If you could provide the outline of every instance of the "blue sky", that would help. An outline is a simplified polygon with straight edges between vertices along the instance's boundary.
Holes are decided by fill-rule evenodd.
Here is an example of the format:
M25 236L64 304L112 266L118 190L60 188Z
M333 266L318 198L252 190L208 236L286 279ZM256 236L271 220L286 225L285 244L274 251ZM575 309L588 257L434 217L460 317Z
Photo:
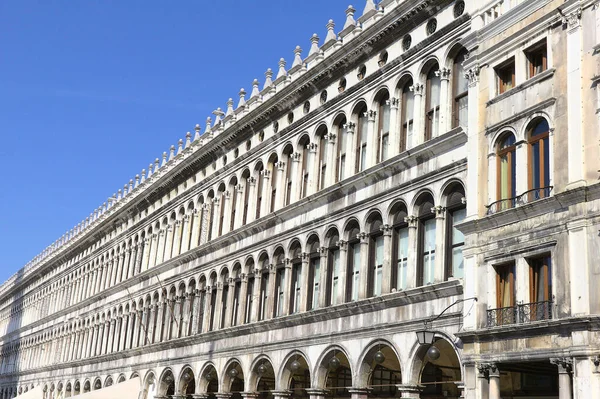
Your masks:
M325 39L327 19L335 19L337 33L343 27L348 0L266 0L195 1L5 0L0 3L0 173L0 283L4 281L44 248L86 217L97 207L179 139L197 123L204 125L207 116L218 107L225 108L229 96L237 101L239 89L243 86L249 93L254 77L264 82L264 73L269 67L276 71L279 58L284 57L291 67L295 45L300 45L307 56L313 32ZM360 15L365 0L354 3Z

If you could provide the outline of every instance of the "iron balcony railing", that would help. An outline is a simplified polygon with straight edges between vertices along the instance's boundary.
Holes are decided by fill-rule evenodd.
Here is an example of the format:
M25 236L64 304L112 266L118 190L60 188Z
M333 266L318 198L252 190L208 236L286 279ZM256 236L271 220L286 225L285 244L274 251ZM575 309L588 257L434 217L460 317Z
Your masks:
M487 327L495 327L520 323L530 323L535 321L550 320L552 319L553 303L550 301L543 301L518 305L511 307L507 307L487 310Z
M494 202L486 206L487 210L486 214L489 215L505 210L509 209L529 203L540 199L549 197L552 190L554 186L548 186L550 187L545 187L533 189L527 191L515 197L503 199Z

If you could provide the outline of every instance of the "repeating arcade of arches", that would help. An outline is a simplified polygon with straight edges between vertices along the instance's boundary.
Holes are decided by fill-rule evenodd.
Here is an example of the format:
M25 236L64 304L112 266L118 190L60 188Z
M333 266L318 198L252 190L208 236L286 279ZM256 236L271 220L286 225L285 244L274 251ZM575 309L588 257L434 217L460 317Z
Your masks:
M409 206L403 199L392 200L386 211L374 207L366 213L363 220L351 217L323 227L322 231L312 231L305 234L304 241L297 237L258 252L256 256L248 254L230 264L225 264L165 286L152 292L64 326L24 339L16 344L3 347L0 353L0 368L12 364L20 371L107 354L227 327L255 321L247 311L240 308L226 317L225 310L216 317L217 298L211 299L212 288L220 284L224 287L244 274L248 275L257 270L262 273L272 264L281 265L286 258L295 259L303 253L312 253L323 247L335 247L338 240L351 240L358 232L379 233L379 228L385 220L391 227L405 222L406 215L429 216L434 204L439 203L445 206L458 202L464 195L464 187L458 179L450 179L441 188L439 197L428 189L417 192ZM232 300L225 295L221 295L221 310L226 307L233 309L233 305L224 302ZM347 287L341 287L343 294L339 296L349 301ZM257 320L272 318L272 314L267 313ZM327 301L326 307L334 302Z
M47 399L64 398L104 388L130 379L139 378L142 399L146 399L150 392L159 397L182 395L189 397L194 394L237 393L246 392L255 393L262 397L270 397L273 391L289 391L294 397L303 396L306 389L324 389L342 396L349 388L360 389L369 388L376 394L394 393L398 384L414 385L418 383L447 385L451 387L460 382L463 371L459 355L445 335L441 334L436 342L442 353L441 361L430 363L426 356L427 348L420 346L415 342L410 351L403 356L394 343L385 339L375 339L365 346L356 357L343 344L330 345L315 358L310 358L303 350L291 350L278 364L267 354L258 355L250 362L245 362L238 358L230 358L221 369L212 361L206 361L199 368L186 364L177 368L167 367L160 371L148 370L142 375L137 372L119 374L115 380L113 376L77 379L42 384ZM36 386L32 383L23 386L0 389L0 399L11 398L32 389ZM439 374L432 379L429 370L437 370L444 374Z

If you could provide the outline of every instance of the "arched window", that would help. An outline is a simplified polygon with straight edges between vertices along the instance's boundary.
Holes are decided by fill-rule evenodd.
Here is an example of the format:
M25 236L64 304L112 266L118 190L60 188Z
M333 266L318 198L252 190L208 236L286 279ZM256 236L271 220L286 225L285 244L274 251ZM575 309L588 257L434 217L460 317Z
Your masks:
M452 112L453 110L452 125L452 129L461 126L465 127L468 126L468 81L465 75L465 71L463 66L467 53L466 49L462 49L454 59L453 70L453 96L454 98Z
M361 259L360 254L360 241L358 237L360 231L357 223L351 223L346 230L347 234L348 246L346 272L346 302L354 301L358 300L358 295L360 271L360 263Z
M308 299L307 310L317 309L319 305L320 285L320 275L321 271L320 258L320 243L316 236L313 240L309 241L308 247L309 257L308 284L307 301Z
M242 282L241 283L240 273L241 267L239 264L235 264L233 269L234 285L234 291L233 300L232 307L233 305L231 316L230 325L234 326L237 325L240 309L239 310L241 288Z
M319 170L318 183L317 187L321 190L325 188L326 179L327 163L327 136L328 132L326 127L322 126L317 133L317 137L319 138L319 145L318 149L319 153Z
M418 209L418 261L417 267L418 269L418 285L434 284L435 269L436 243L436 222L435 215L432 209L434 206L434 201L430 194L424 194L417 203Z
M530 191L528 200L529 201L549 196L550 188L550 184L549 127L548 122L542 118L538 118L529 125L527 130L529 147L529 187Z
M300 308L301 288L302 265L301 248L299 242L296 241L290 248L290 256L292 260L292 264L291 283L292 291L289 293L290 297L290 302L289 300L290 307L289 312L290 314L297 313Z
M259 275L260 279L259 284L260 282L259 311L259 315L258 320L260 321L265 320L266 316L268 296L269 295L268 288L269 266L269 260L267 255L263 254L259 261L259 266L261 270Z
M285 268L283 248L280 247L275 251L274 256L274 264L276 268L275 283L275 291L273 313L273 317L283 316L283 309L285 282Z
M426 81L425 93L426 117L424 141L428 141L433 137L437 136L439 132L439 123L440 101L441 82L440 78L437 74L439 67L437 63L429 68Z
M337 152L335 181L336 183L345 179L346 158L347 140L346 119L344 115L340 115L334 123L335 133L337 136Z
M285 206L289 205L291 202L291 197L293 181L294 176L292 174L292 164L293 148L291 145L287 145L283 151L284 159L287 161L285 167L285 189L286 187L285 196Z
M389 93L386 91L380 95L378 103L378 117L377 142L378 144L377 163L385 160L389 158L389 143L390 121L390 112Z
M465 196L463 187L459 184L454 184L447 189L446 200L446 260L446 277L464 278L464 260L463 258L464 236L462 232L456 228L456 225L463 221L466 216L466 207L462 200Z
M339 278L341 273L340 260L339 236L337 230L335 230L328 235L328 256L327 263L328 261L326 285L326 306L334 305L338 304Z
M394 210L393 235L393 258L395 261L392 268L392 288L399 290L405 290L408 286L408 261L409 239L409 231L408 224L405 220L407 214L406 207L402 204L398 204Z
M367 285L367 297L380 296L382 292L383 262L384 254L384 237L380 228L382 224L381 216L375 214L369 221L369 251Z
M233 231L235 227L235 223L237 208L237 203L238 191L236 187L238 183L236 177L233 177L230 181L229 185L230 199L229 201L230 211L229 231Z
M303 136L299 142L299 146L301 147L302 151L301 167L302 175L302 180L301 193L300 198L303 198L307 196L309 177L310 170L309 159L309 147L310 141L308 136Z
M224 328L225 326L227 310L230 305L228 302L229 286L229 274L226 268L222 273L221 276L222 291L221 296L222 296L221 301L220 317L219 324L219 328Z
M412 78L408 80L402 89L401 112L401 126L400 145L399 152L404 152L407 148L408 144L412 138L414 123L414 92L410 89L413 84Z
M368 124L367 109L364 104L358 107L355 113L357 119L356 130L356 150L355 169L355 173L361 172L366 168L367 158L367 146Z
M219 200L218 231L218 232L217 236L221 236L223 232L223 227L225 211L225 207L226 203L225 198L226 197L225 190L225 185L222 183L219 188L217 197Z
M516 143L515 136L511 133L506 133L499 138L496 148L497 162L497 200L500 201L498 210L513 208L516 195Z
M244 309L245 315L244 319L244 323L250 323L252 319L253 308L254 304L254 288L256 279L254 272L254 261L251 259L246 262L246 270L248 274L248 278L246 294L246 308Z
M257 165L255 169L256 189L256 195L257 201L256 199L255 219L259 219L261 216L261 209L263 198L263 175L264 167L262 162Z
M276 205L277 188L278 172L279 174L277 163L278 165L278 158L276 154L273 154L269 160L267 167L270 176L269 181L270 186L269 189L270 195L268 199L269 203L267 204L270 213L274 212ZM267 200L266 198L262 200Z

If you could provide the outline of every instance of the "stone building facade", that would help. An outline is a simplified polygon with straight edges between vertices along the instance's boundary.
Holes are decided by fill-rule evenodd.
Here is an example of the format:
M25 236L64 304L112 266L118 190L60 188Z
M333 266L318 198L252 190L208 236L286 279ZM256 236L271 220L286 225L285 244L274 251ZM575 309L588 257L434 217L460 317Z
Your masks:
M282 58L277 71L267 70L263 84L255 80L249 94L242 88L236 105L233 100L174 146L0 287L0 399L11 398L41 389L46 399L72 397L138 379L140 398L355 398L600 398L600 182L600 10L598 0L382 0L377 5L367 0L363 10L349 7L341 30L330 20L324 40L313 34L307 55L297 46L290 69Z

